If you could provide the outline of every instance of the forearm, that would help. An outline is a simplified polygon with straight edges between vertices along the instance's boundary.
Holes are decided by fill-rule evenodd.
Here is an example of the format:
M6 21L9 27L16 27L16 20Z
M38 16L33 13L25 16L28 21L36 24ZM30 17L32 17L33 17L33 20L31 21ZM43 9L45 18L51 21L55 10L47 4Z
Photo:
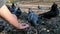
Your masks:
M10 12L5 5L4 6L0 8L0 16L1 16L7 21L14 26L18 28L19 24L17 20Z

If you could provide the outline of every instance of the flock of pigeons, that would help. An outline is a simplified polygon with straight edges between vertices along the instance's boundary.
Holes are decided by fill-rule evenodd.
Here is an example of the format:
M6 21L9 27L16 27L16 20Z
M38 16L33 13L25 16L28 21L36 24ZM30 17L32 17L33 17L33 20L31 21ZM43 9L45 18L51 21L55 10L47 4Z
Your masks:
M40 14L39 13L37 18L36 14L32 11L31 11L29 7L28 15L27 19L30 24L31 22L31 25L36 26L37 24L38 19L44 19L42 18L49 19L50 19L59 15L59 10L57 4L56 5L55 1L51 7L50 11ZM14 4L14 3L12 3L12 6L8 6L7 4L8 9L10 10L13 15L14 13L17 17L18 19L19 17L20 16L22 12L20 8L19 9L19 6L17 10L15 5ZM39 8L39 7L38 6L38 8Z

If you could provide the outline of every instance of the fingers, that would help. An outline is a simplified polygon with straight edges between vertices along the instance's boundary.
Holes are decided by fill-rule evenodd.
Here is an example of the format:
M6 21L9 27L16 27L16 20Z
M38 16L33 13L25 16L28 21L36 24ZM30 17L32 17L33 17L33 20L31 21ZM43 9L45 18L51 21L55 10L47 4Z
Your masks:
M29 25L25 23L23 23L22 26L27 27L29 27Z
M29 27L29 25L27 24L24 26L23 27L24 29Z
M20 23L20 29L24 29L29 27L29 25L25 23Z

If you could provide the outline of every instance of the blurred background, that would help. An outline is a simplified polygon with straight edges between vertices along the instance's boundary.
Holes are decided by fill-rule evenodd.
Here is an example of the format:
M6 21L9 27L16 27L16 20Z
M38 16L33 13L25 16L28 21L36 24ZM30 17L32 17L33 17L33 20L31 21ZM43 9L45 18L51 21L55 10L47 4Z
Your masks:
M15 3L16 4L20 7L23 12L27 12L28 8L30 8L34 11L36 12L34 13L38 13L37 14L46 12L48 11L43 9L45 9L47 9L52 6L52 5L54 1L54 0L6 0L6 3L9 5L11 5L11 3ZM58 7L60 7L60 0L55 0L57 4L58 4ZM40 6L42 9L42 10L38 10L37 7L38 6Z

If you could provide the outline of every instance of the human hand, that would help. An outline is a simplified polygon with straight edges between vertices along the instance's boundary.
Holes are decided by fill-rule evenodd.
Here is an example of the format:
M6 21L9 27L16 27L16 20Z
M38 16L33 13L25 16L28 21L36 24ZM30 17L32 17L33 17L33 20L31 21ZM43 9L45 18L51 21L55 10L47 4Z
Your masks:
M25 23L19 23L20 25L19 24L19 29L24 29L29 27L29 25Z

